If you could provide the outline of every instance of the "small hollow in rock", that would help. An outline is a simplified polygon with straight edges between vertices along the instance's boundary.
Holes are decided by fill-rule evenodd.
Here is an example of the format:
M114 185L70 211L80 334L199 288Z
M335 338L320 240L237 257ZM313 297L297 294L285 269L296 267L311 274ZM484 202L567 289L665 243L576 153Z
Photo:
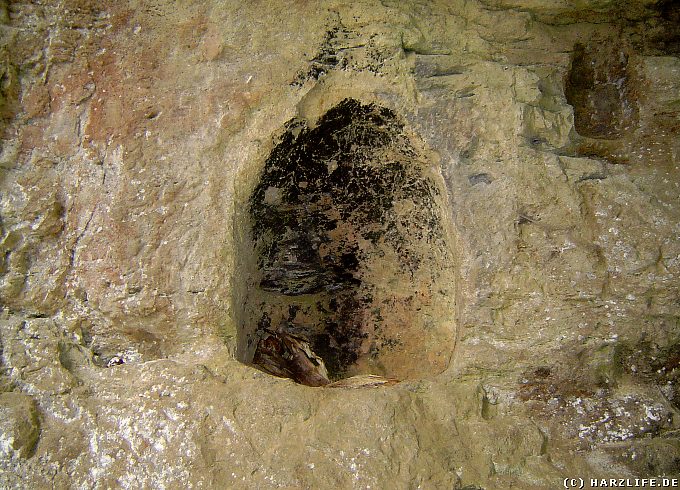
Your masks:
M565 91L566 99L574 109L574 123L576 131L582 136L600 139L616 139L634 131L638 123L638 97L636 77L630 58L629 51L614 41L604 41L587 44L577 43L574 47L570 70L567 77Z
M237 218L237 234L241 244L235 297L238 329L237 359L274 375L290 378L300 383L317 386L355 375L372 374L401 379L420 378L440 373L447 367L455 342L454 303L454 263L445 217L445 192L439 171L393 111L374 104L365 104L347 98L324 114L313 128L301 119L290 120L268 158L242 215Z

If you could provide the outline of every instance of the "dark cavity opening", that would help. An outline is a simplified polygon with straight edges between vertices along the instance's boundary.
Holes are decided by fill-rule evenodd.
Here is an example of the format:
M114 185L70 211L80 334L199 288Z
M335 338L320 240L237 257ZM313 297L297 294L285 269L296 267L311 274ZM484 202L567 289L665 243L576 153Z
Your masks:
M574 48L570 70L567 77L565 91L567 102L574 107L574 122L576 131L582 136L601 139L616 139L635 131L638 121L638 98L636 78L630 59L629 52L616 42L610 41L602 41L585 45L577 43Z
M442 220L442 185L434 167L415 149L397 115L387 108L346 99L323 115L314 128L298 118L287 122L280 140L266 160L263 170L247 204L248 212L240 226L245 227L241 244L243 281L239 297L237 358L273 375L289 378L314 387L357 374L373 374L403 379L416 378L439 373L447 366L454 344L452 261Z

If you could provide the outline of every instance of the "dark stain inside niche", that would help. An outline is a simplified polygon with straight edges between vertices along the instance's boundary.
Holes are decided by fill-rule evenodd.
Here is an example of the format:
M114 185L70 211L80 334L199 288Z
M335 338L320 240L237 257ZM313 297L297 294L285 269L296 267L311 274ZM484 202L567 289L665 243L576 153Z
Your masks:
M429 301L435 279L446 267L429 267L437 260L447 257L437 199L439 188L423 175L423 169L398 117L388 108L346 99L327 112L312 129L305 121L294 119L287 124L279 141L265 162L264 169L248 203L254 253L253 268L240 333L240 359L269 373L314 386L356 374L401 375L390 368L400 348L412 342L411 338L424 338L425 332L407 330L422 327L422 321L412 319L423 301Z
M565 91L567 101L574 107L574 122L576 131L582 136L601 139L616 139L634 131L638 122L638 96L635 72L631 63L629 51L615 41L595 41L585 45L578 42L574 48L570 70L567 77Z
M652 7L658 13L658 17L654 17L652 22L648 22L641 36L647 41L648 47L656 51L648 54L661 55L676 56L680 55L680 0L662 0Z

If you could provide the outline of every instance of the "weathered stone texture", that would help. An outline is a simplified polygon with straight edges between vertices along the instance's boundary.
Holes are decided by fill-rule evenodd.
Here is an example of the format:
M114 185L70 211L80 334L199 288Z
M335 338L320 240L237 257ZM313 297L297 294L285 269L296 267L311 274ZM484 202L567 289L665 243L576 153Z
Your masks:
M680 73L677 2L662 0L519 0L389 1L123 1L62 0L0 3L0 487L15 488L558 488L565 477L675 476L680 473L678 428L680 355ZM351 317L360 333L379 332L389 358L376 354L372 336L358 336L354 345L366 363L343 374L401 374L402 382L369 387L371 377L315 389L237 363L239 334L256 328L242 306L260 311L252 300L256 274L270 274L268 287L278 285L296 242L259 269L250 253L257 250L250 208L271 156L294 121L311 132L346 99L392 113L408 155L391 147L350 163L378 167L398 159L439 191L436 200L419 200L404 186L356 207L380 204L385 215L358 232L348 220L330 242L318 231L318 274L354 272L371 296ZM399 237L419 236L404 246L425 254L422 268L410 272L400 243L375 246L352 235L382 227ZM263 187L264 200L293 213L334 212L328 197L301 191L309 200L288 201ZM340 243L355 245L362 264L338 271L332 255L341 251ZM441 225L446 253L428 248L427 229ZM326 282L329 305L336 283L354 295L348 276ZM355 156L363 133L352 130L346 151ZM313 288L277 302L305 302ZM375 134L390 133L384 121L373 119ZM430 204L437 226L422 223ZM296 329L313 317L290 316Z

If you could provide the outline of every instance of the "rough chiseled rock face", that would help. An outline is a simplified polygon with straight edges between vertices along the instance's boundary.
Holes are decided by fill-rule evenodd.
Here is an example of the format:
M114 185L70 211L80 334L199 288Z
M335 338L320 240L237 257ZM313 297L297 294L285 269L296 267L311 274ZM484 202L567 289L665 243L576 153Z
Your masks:
M295 2L100 2L68 0L60 2L0 2L0 305L0 486L22 488L511 488L557 488L565 477L676 476L680 471L679 419L680 327L680 58L677 1L550 0ZM373 373L401 379L396 385L365 377L325 387L306 386L250 367L262 337L287 334L324 362L332 379Z

